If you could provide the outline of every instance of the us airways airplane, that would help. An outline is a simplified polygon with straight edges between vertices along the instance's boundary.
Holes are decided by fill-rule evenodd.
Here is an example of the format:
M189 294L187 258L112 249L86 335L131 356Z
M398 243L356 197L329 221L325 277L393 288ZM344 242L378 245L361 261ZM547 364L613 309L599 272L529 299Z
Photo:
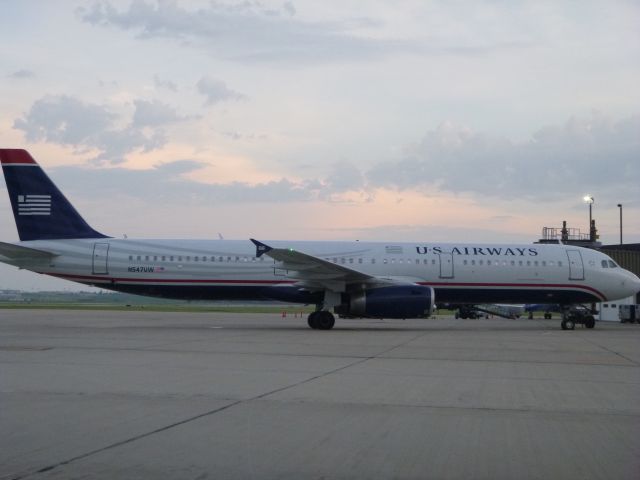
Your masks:
M90 227L43 171L27 151L19 149L0 149L0 158L19 236L20 243L0 243L0 261L21 268L89 285L128 293L177 299L224 300L273 300L316 305L316 310L307 317L310 328L327 330L335 326L333 311L343 317L402 318L429 317L436 302L457 305L488 303L538 303L561 304L564 309L562 329L573 329L578 322L592 328L596 322L592 315L577 314L572 305L618 299L640 291L640 278L617 266L608 256L593 250L564 245L508 244L482 245L478 244L334 242L234 240L149 240L117 239L102 234Z

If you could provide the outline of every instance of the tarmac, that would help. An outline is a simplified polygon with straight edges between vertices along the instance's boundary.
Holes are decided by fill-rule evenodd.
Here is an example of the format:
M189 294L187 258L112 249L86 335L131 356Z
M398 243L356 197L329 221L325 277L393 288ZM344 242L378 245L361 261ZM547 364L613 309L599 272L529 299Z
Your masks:
M309 330L306 319L267 314L225 314L38 310L0 310L0 479L610 479L639 479L640 471L640 325L600 323L592 330L561 331L558 320L456 320L448 316L430 320L338 320L333 331Z

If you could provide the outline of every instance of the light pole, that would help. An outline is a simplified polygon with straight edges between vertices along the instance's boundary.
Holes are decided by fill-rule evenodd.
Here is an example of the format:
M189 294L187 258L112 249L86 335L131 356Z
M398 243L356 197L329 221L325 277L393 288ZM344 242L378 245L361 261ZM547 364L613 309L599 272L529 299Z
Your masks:
M623 243L623 239L622 216L622 204L617 204L617 205L619 208L619 212L620 218L619 222L620 236L620 245L624 244Z
M590 195L587 195L583 197L584 201L589 204L589 238L592 242L594 240L593 236L593 232L592 211L592 206L594 202L594 197Z

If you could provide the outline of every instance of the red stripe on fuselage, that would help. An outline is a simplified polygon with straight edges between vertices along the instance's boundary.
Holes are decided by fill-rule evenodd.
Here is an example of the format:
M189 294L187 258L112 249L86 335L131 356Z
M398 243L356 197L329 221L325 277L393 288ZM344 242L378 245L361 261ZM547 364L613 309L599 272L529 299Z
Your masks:
M295 283L298 281L288 280L260 280L210 279L156 279L134 278L123 278L94 276L72 275L53 273L46 273L46 274L70 280L83 281L92 280L108 282L131 283L168 284L166 283L183 283L204 284L208 283L213 284L272 284Z
M513 288L517 287L530 288L552 288L575 289L585 290L589 291L603 300L606 300L606 296L596 289L592 287L584 285L568 284L514 284L492 283L442 283L438 282L434 283L428 282L418 282L418 284L427 286L438 287L498 287Z
M126 283L167 284L205 284L220 285L218 284L263 285L294 284L298 282L294 280L245 280L229 279L225 280L221 279L196 279L122 278L95 276L71 275L51 273L49 275L81 282L94 281ZM514 288L530 288L534 289L555 288L581 290L586 290L603 300L606 300L606 296L596 289L592 287L584 285L568 284L536 284L524 283L520 284L512 283L485 283L437 282L417 282L421 285L435 287L453 287L484 288L488 287L509 289Z

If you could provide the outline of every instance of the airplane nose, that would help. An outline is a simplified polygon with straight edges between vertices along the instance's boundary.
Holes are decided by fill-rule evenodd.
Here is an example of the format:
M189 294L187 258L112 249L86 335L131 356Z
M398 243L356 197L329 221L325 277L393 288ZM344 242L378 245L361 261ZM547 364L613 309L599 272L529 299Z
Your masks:
M624 279L622 283L624 288L629 290L629 295L633 295L640 292L640 278L631 272L627 272L628 276Z

